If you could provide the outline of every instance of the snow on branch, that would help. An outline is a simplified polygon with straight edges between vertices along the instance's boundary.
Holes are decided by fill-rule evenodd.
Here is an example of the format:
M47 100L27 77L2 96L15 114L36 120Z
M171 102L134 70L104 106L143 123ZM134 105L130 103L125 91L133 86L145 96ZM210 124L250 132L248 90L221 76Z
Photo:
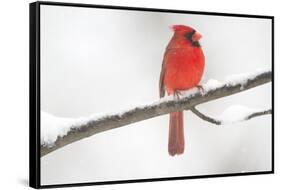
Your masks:
M208 116L204 114L194 107L189 109L191 111L201 119L216 125L222 125L235 123L252 119L252 118L264 115L271 114L272 114L272 110L270 109L263 110L257 109L251 109L247 107L238 105L236 105L228 108L219 116L216 118Z
M141 106L137 106L127 110L117 113L106 114L97 116L92 116L85 118L72 119L64 118L63 119L50 115L42 113L41 116L41 156L45 155L67 145L101 132L117 128L134 123L180 110L188 110L192 109L196 115L200 115L198 111L194 111L194 107L200 104L238 93L262 85L271 81L272 79L272 72L269 70L264 70L262 71L258 71L246 74L233 76L224 82L219 82L212 79L203 85L204 93L200 92L200 90L196 88L185 91L179 99L175 99L171 96L165 97L153 103ZM255 112L252 115L248 115L248 119L264 114Z

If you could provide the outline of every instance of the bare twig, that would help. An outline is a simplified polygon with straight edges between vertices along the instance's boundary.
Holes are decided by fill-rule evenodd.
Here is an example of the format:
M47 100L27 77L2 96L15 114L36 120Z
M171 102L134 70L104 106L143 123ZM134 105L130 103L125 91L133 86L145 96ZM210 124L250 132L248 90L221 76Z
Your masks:
M66 135L62 137L58 137L53 146L41 145L41 157L60 148L74 142L91 136L98 133L109 130L114 129L130 124L155 117L173 112L180 110L188 110L200 104L224 97L232 95L258 86L262 85L271 81L272 77L271 71L264 71L264 72L257 74L250 75L248 79L242 78L239 80L235 80L235 82L225 83L214 89L207 90L204 94L197 90L176 100L174 99L162 99L149 105L137 107L118 114L107 115L98 119L90 120L85 123L78 126L74 126Z
M268 109L268 110L261 111L253 113L246 117L245 120L248 120L253 118L256 117L268 114L272 114L272 109Z
M222 120L214 118L211 117L204 114L194 107L189 109L191 110L189 111L191 111L200 118L201 118L201 119L216 125L220 125L225 124ZM272 110L270 109L267 110L259 111L252 113L247 116L245 116L245 117L242 121L250 120L251 119L255 117L261 116L263 115L272 114Z
M204 120L217 125L221 125L222 123L220 120L213 118L204 114L199 111L194 107L189 109L191 110L189 111L191 111L200 118Z

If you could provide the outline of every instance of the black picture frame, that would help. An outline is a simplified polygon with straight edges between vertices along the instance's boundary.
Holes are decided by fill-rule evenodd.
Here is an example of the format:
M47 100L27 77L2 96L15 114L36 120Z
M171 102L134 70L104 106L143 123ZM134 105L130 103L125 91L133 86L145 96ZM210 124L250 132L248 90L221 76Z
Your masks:
M152 8L130 7L113 6L103 5L96 5L76 3L50 2L46 1L39 1L30 3L29 14L29 30L30 48L29 52L30 62L29 69L30 67L29 86L30 84L29 95L30 106L29 119L30 126L29 133L29 185L34 188L51 188L60 187L83 186L93 185L112 184L159 181L170 180L178 180L200 178L202 178L236 176L249 175L270 174L274 174L274 16L256 15L226 13L211 12L193 11L180 10L158 9ZM220 174L210 175L189 176L175 177L144 179L130 180L114 181L110 181L87 183L59 184L57 185L41 185L40 180L40 5L64 6L93 8L114 9L122 10L158 12L191 14L208 15L214 15L230 17L242 17L253 18L270 19L272 24L272 36L271 40L272 48L272 88L272 146L272 162L272 171L265 171L241 173Z

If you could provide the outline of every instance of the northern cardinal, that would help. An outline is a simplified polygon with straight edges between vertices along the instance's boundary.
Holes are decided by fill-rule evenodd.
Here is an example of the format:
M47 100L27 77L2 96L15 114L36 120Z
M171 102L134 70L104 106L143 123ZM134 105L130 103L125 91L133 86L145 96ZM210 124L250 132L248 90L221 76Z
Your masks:
M182 25L174 25L171 27L174 32L174 34L166 48L162 64L162 68L160 76L159 86L160 98L165 96L165 92L166 90L168 95L172 95L175 97L179 97L180 91L189 89L195 87L199 87L199 83L203 74L205 64L205 60L203 52L200 45L199 40L202 36L198 32L191 27ZM183 153L185 144L184 139L183 112L184 111L170 112L169 133L168 151L171 156Z

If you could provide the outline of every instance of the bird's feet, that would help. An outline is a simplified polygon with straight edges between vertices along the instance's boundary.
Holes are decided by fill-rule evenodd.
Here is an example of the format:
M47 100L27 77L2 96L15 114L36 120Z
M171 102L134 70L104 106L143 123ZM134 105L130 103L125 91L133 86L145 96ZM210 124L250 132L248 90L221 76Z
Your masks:
M176 99L180 99L180 96L182 96L182 92L178 90L175 90L174 93L174 97L176 97Z
M205 95L206 92L205 91L202 85L198 85L196 86L199 90L201 95Z

